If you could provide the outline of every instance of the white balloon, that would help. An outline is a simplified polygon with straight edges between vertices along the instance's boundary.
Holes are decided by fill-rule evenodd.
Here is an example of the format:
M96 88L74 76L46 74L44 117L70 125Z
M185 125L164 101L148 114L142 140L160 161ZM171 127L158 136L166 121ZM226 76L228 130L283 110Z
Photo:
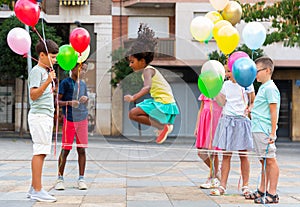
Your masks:
M227 5L229 1L230 0L209 0L212 5L216 10L220 11L224 9Z
M216 60L208 60L210 61L205 62L202 67L201 72L201 73L205 71L214 71L220 75L221 75L221 76L224 81L225 75L225 70L223 64Z
M266 37L266 30L264 26L261 23L257 22L249 22L244 28L242 32L242 36L244 41L248 48L252 49L250 50L255 50L261 47L265 41Z
M192 35L196 40L201 41L209 40L210 37L211 39L212 31L214 25L212 21L206 17L200 16L198 16L193 19L190 25L190 30Z
M81 56L77 51L76 53L78 54L78 58L77 63L81 63L85 61L88 57L90 53L90 45L88 45L88 46L81 54Z

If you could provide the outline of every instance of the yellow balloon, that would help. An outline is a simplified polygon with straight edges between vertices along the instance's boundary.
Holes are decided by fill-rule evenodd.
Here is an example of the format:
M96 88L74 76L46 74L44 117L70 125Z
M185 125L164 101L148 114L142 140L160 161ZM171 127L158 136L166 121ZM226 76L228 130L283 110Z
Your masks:
M216 40L218 39L218 35L217 35L219 30L224 26L228 26L227 25L231 26L231 23L226 20L221 20L217 22L214 26L212 32L214 39Z
M239 38L239 34L236 28L235 28L231 25L226 25L228 26L224 26L219 30L217 36L218 34L217 44L220 50L225 54L229 54L234 51L234 49L238 46L240 37Z
M242 14L242 8L240 4L238 2L234 1L229 1L225 8L224 9L221 14L222 14L223 19L229 21L233 26L240 22Z
M223 18L221 14L219 12L215 11L211 11L209 12L204 16L209 19L210 19L215 25L218 21L223 20Z

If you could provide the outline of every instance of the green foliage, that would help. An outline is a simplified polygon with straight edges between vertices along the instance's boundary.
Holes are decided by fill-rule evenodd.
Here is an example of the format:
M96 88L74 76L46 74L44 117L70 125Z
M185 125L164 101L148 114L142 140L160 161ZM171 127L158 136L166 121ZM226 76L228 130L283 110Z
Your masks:
M8 5L11 10L13 10L13 1L15 2L17 1L12 0L0 0L0 5L4 4Z
M263 51L262 49L258 49L253 51L250 49L244 44L236 48L234 52L238 51L242 51L248 54L249 56L252 60L256 60L259 57L264 56ZM217 60L223 64L223 65L227 64L227 59L228 59L224 54L218 51L213 51L212 53L208 54L210 60ZM228 58L229 56L230 56L229 54Z
M129 64L125 57L126 51L124 48L120 47L120 48L112 52L112 60L114 64L109 72L113 72L113 77L110 82L113 87L121 86L124 92L124 93L128 93L133 94L139 91L143 85L143 81L141 77L141 73L137 72L133 73L133 71L129 65Z
M26 79L28 78L27 69L27 59L13 52L9 47L6 40L8 34L10 30L16 27L20 27L25 29L25 27L14 15L3 22L0 28L0 39L3 41L0 41L0 56L1 68L0 66L1 79L13 79L17 77L22 77ZM56 35L56 30L52 27L44 24L45 35L47 39L51 39L59 45L62 41L61 37ZM37 34L30 29L30 34L32 42L31 49L32 54L30 55L36 59L39 58L35 52L35 44L38 42L39 38ZM37 23L36 27L40 34L42 34L42 23ZM32 65L35 65L34 61Z
M258 21L269 22L272 24L272 28L268 32L264 45L268 45L277 42L283 42L284 46L291 47L300 47L300 29L299 25L300 19L299 11L300 5L300 0L283 0L277 2L273 4L267 5L265 1L259 2L252 4L247 3L247 4L242 5L243 10L243 14L242 19L246 22Z

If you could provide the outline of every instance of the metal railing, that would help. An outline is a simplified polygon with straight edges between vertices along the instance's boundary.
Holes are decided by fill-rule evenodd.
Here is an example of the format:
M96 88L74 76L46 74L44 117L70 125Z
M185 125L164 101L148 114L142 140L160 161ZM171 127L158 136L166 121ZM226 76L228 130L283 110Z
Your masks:
M159 38L155 54L155 58L160 59L175 59L175 38ZM129 39L124 41L124 47L125 49L129 49L134 41L136 40L134 39Z

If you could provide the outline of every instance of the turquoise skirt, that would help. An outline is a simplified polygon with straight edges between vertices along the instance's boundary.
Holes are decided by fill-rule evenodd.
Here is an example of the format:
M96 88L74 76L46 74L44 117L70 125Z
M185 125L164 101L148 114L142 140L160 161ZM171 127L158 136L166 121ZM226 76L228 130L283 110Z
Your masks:
M152 99L145 99L145 100L137 104L136 106L140 108L147 114L152 118L158 121L163 124L174 124L175 118L178 113L179 115L179 110L176 103L165 104L158 102L157 102Z

